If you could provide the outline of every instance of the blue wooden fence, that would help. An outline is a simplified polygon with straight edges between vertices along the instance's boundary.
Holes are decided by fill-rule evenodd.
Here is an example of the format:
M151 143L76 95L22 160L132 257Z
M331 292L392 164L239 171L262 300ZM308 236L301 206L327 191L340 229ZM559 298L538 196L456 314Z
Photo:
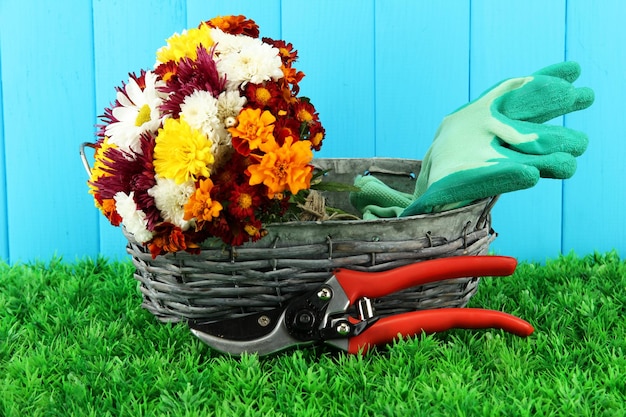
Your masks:
M300 52L299 69L307 73L301 92L312 97L328 133L321 157L360 157L381 156L422 158L442 117L503 78L526 75L546 65L569 59L580 62L584 72L577 84L590 86L596 90L596 102L590 109L554 121L587 132L591 141L574 177L566 181L544 180L532 189L503 196L494 210L494 227L500 234L493 247L496 252L536 261L574 250L580 254L614 249L626 252L625 177L626 135L623 125L626 114L626 30L623 25L626 3L622 1L558 0L313 0L71 0L48 2L41 0L0 1L0 258L12 262L46 259L58 254L66 259L101 254L112 257L124 256L124 242L119 229L111 227L97 212L87 192L84 172L77 153L80 142L93 139L95 118L114 98L114 87L127 78L127 73L154 65L154 52L171 34L219 14L244 14L260 23L262 35L290 40Z

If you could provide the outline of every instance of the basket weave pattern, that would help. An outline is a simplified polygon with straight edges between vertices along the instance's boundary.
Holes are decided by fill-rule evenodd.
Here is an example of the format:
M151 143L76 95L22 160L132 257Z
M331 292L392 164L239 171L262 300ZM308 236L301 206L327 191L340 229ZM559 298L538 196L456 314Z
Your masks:
M378 220L332 220L320 222L291 222L268 225L269 234L258 242L237 247L224 247L221 243L209 244L197 255L179 252L152 259L149 250L137 243L128 235L128 252L132 257L143 298L143 306L162 322L177 322L183 320L211 321L239 316L282 306L290 299L317 287L331 276L333 269L340 267L375 272L425 260L453 256L486 254L490 244L496 236L491 227L490 210L496 199L487 199L463 208L437 214ZM477 289L479 278L469 277L428 284L374 300L377 315L384 316L413 310L465 306ZM355 174L368 171L398 189L413 190L415 175L404 167L420 168L417 160L377 159L331 159L314 161L321 169L329 169L334 181L350 182ZM327 195L332 206L350 210L347 195Z

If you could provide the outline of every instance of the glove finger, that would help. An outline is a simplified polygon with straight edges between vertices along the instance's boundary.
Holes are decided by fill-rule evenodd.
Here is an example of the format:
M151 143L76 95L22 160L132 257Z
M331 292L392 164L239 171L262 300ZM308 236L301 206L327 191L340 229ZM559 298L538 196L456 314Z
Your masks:
M575 157L568 153L562 152L557 152L545 155L541 155L521 154L513 150L504 147L501 151L507 159L497 161L502 162L509 161L513 157L517 163L528 166L533 167L539 171L539 176L543 178L566 179L571 177L575 173L577 165Z
M412 200L414 196L396 190L388 186L378 179L372 176L359 176L354 180L354 185L360 188L360 191L350 193L349 199L352 205L362 213L365 207L372 205L382 207L406 207Z
M532 75L543 75L553 77L557 77L562 79L572 84L580 75L581 71L581 67L577 62L571 61L566 61L550 65L539 70L533 73Z
M508 192L529 188L535 185L541 176L539 170L533 166L519 163L506 159L495 164L485 167L456 172L430 185L427 190L412 203L400 215L406 216L436 212L469 204L474 201Z
M363 212L362 219L365 220L376 220L380 218L371 212L366 210L364 211Z
M563 152L568 153L574 156L580 156L586 150L588 143L588 138L585 133L562 126L556 125L539 124L514 120L510 120L509 125L522 134L537 134L537 139L533 141L521 143L514 143L508 142L503 138L497 138L506 142L506 147L515 150L524 154L537 155L546 155L558 152Z
M571 111L576 111L585 109L591 106L595 99L595 95L594 91L590 88L586 87L581 87L577 89L577 94L576 99L573 105L573 110Z
M382 207L374 205L369 205L364 207L362 211L364 220L368 220L380 218L390 218L397 217L404 211L404 207Z
M576 88L568 82L560 78L538 75L531 81L519 88L511 91L494 100L494 105L499 113L511 119L541 123L574 111L581 110L590 106L594 99L593 91L588 88Z
M564 96L559 98L556 94L549 99L553 100L549 102L552 104L542 112L538 112L535 117L526 119L518 118L518 120L525 120L537 123L542 123L573 112L583 110L591 106L596 98L594 92L591 88L585 87L573 88L573 86L571 91L564 91Z

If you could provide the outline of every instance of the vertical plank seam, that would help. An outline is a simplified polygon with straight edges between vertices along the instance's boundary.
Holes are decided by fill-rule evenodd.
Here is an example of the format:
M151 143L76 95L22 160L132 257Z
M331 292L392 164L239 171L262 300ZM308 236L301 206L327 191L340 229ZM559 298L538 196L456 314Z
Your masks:
M564 180L561 180L561 195L560 238L560 251L562 255L565 250L565 233L566 223L565 219L566 215L565 211L566 203L566 184ZM563 54L563 60L567 62L568 56L568 30L569 4L569 0L564 0L564 26L563 45L564 49ZM565 128L567 125L567 115L564 114L562 124Z
M4 195L2 202L4 210L4 217L3 222L5 233L3 237L3 244L5 248L4 253L0 253L0 256L5 257L6 261L10 263L9 231L8 210L7 174L6 163L6 139L4 125L5 113L4 99L2 85L2 69L1 48L0 51L0 111L2 111L2 122L0 126L0 135L2 138L2 157L3 161L2 166L2 183L0 187L3 191Z
M188 4L188 0L183 0L180 4L182 5L182 9L181 12L184 17L185 25L186 28L191 28L190 18L188 10L189 10ZM197 22L192 24L194 25L194 26L199 23Z
M95 30L95 9L92 1L90 4L91 10L91 41L93 54L92 61L92 71L93 77L92 86L93 106L92 113L97 124L98 115L97 100L96 75L96 62L95 39L96 35ZM96 228L96 234L95 232L97 254L102 253L102 238L101 233L102 223L99 217L99 213L96 213L96 220L95 224Z
M472 12L473 8L472 6L473 0L469 0L468 21L468 40L467 49L468 53L467 57L468 63L467 93L467 102L471 102L471 96L472 74Z
M371 9L372 13L373 41L373 63L372 61L373 69L373 109L372 109L374 117L373 118L373 122L374 144L373 148L374 156L378 156L378 141L377 132L378 134L377 125L377 107L378 109L377 102L377 39L378 39L376 19L376 0L372 0L372 7Z

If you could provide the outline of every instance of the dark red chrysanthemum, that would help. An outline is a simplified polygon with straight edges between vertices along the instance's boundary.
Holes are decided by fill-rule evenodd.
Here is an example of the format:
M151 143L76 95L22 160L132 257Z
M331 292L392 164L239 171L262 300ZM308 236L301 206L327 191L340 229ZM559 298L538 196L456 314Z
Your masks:
M213 59L214 47L209 51L200 45L197 49L197 59L183 58L178 62L178 69L175 77L171 77L164 87L160 87L159 90L170 95L159 108L163 113L178 117L180 112L180 107L186 97L196 91L206 91L216 97L225 90L226 77L220 77L214 60Z
M134 201L146 215L149 230L153 229L156 224L161 221L159 212L152 197L148 194L148 190L156 184L153 162L153 152L155 139L153 133L146 132L140 136L140 144L143 154L137 154L132 151L128 153L115 148L110 148L105 152L102 170L111 175L103 175L96 180L93 185L98 188L101 199L113 199L116 193L123 192L128 195L134 191Z

